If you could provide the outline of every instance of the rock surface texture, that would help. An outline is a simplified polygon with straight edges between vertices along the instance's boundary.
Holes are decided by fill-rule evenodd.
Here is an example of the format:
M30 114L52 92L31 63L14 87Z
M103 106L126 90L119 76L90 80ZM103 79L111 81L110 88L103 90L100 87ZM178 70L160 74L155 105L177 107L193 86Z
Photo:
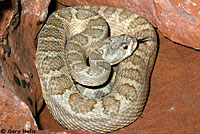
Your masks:
M16 94L16 92L11 91L14 89L11 85L7 85L7 81L3 81L6 79L3 80L3 76L5 78L4 74L4 70L0 64L0 66L0 108L0 132L3 133L12 133L10 132L16 133L12 130L18 130L22 132L24 129L24 131L29 130L37 130L38 128L34 118L29 108Z
M200 48L200 0L187 0L183 1L179 0L117 0L104 0L100 1L96 0L84 0L80 1L68 0L57 0L57 2L48 0L39 0L25 1L11 0L9 1L0 1L0 90L0 130L13 128L18 129L32 129L37 130L38 128L42 130L65 132L70 133L84 133L81 131L68 131L57 123L44 105L41 93L39 80L35 66L35 55L37 44L37 35L48 14L56 10L66 6L87 5L108 5L118 7L125 8L137 13L146 18L158 29L159 43L159 49L157 58L152 75L149 98L142 116L134 123L129 126L114 132L126 134L134 133L149 134L153 133L157 134L164 133L169 134L174 133L194 134L200 132L200 103L200 69L200 56L198 51L194 50ZM38 133L47 133L47 131L38 131Z

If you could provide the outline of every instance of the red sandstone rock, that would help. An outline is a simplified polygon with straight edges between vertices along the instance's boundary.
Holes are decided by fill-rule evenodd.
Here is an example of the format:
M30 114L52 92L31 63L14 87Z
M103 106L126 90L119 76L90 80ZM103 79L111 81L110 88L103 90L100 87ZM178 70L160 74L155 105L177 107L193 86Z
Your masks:
M5 3L0 5L3 10L1 10L3 14L2 21L1 19L1 24L6 24L3 29L1 26L1 35L3 31L2 42L0 50L0 54L2 65L4 66L6 75L8 78L9 83L15 87L15 91L18 96L28 105L34 115L36 115L37 110L41 108L43 102L40 87L39 81L36 70L35 65L36 40L39 30L42 25L40 24L45 20L47 13L47 8L42 8L42 6L48 7L48 4L46 0L41 0L36 2L32 1L25 1L22 3L18 3L17 1L12 4L8 1L5 1ZM9 14L11 16L5 16Z
M35 65L35 55L36 47L35 40L38 32L41 26L40 23L37 22L45 19L45 13L42 17L41 12L46 9L34 8L37 6L33 5L42 2L40 1L35 2L33 1L25 1L24 3L20 3L16 0L10 1L0 1L0 13L1 17L0 22L1 27L0 36L0 67L4 69L4 73L2 76L3 80L0 82L1 100L2 101L1 110L4 110L4 104L8 105L10 109L3 114L1 119L5 119L0 124L0 128L14 128L25 127L25 121L30 122L27 113L30 114L30 109L34 117L40 109L43 103L43 100L41 94L40 86ZM6 86L12 87L12 92L15 92L10 94L10 89L6 88L1 88ZM37 11L36 9L40 9L41 11ZM33 117L30 118L34 121ZM2 81L5 81L3 85ZM33 126L31 124L31 129Z
M14 88L13 86L7 83L8 82L6 79L5 73L1 63L0 64L0 133L8 133L18 131L22 131L20 132L27 131L35 131L38 129L34 118L28 106L17 96L15 92L13 92Z

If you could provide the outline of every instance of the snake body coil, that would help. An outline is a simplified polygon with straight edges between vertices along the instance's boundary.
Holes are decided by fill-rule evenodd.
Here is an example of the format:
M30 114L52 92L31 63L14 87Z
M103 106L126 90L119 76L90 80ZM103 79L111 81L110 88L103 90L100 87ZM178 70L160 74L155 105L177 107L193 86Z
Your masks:
M149 84L149 79L155 59L157 48L157 37L153 27L143 18L134 13L123 9L104 6L99 7L71 7L59 10L50 15L46 23L43 27L39 34L37 52L37 69L41 84L44 99L51 113L54 117L61 125L70 129L78 129L101 133L113 131L128 125L136 120L142 112L147 99ZM98 69L86 66L87 64L85 61L90 54L99 47L100 42L109 35L108 25L110 30L110 36L114 36L114 37L125 34L141 39L147 38L151 39L138 44L138 45L134 53L114 67L113 74L107 75L108 68L106 63L102 60L94 56L92 58L98 61L94 63L99 65ZM106 80L105 76L110 78L110 82L102 87L93 89L90 86L98 86L99 81L102 85ZM87 83L89 87L84 87ZM75 83L80 81L80 84Z

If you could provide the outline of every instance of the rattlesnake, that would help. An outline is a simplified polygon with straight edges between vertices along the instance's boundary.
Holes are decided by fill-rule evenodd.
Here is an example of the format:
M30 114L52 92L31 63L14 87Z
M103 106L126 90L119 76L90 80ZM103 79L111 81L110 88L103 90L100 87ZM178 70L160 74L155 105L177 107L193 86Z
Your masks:
M111 7L103 6L97 7L98 6L88 7L70 7L59 10L51 14L39 34L37 50L36 54L37 60L37 67L42 89L43 97L51 113L57 121L63 126L69 129L78 129L100 133L111 132L128 125L136 120L142 112L147 98L149 86L149 79L155 59L157 48L157 37L152 25L140 16L127 10ZM93 41L91 44L91 39L96 38L104 38L108 35L114 37L128 35L135 37L137 40L148 39L138 44L135 51L132 55L116 65L111 69L113 73L110 74L108 80L104 80L98 87L96 82L91 82L79 77L76 78L77 73L81 73L80 69L84 72L90 72L90 69L85 71L86 66L86 58L94 52L102 41ZM100 69L100 73L96 73L93 69L94 76L90 73L92 77L96 76L97 82L102 78L97 76L104 74ZM100 68L109 68L101 59L99 64L98 59L96 64L100 65ZM89 86L83 86L89 82ZM93 59L97 59L94 54ZM73 73L72 69L77 69ZM85 28L87 32L84 33ZM109 26L109 28L106 23L107 22ZM95 92L91 94L90 92ZM103 17L106 22L102 18Z

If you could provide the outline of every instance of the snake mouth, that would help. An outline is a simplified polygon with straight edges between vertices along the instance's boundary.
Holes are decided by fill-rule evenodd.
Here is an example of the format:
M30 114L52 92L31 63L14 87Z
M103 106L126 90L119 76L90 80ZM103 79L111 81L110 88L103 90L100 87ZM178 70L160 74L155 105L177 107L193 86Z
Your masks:
M143 43L147 41L153 41L153 39L149 37L143 37L145 38L137 39L137 43L140 44L138 43Z

